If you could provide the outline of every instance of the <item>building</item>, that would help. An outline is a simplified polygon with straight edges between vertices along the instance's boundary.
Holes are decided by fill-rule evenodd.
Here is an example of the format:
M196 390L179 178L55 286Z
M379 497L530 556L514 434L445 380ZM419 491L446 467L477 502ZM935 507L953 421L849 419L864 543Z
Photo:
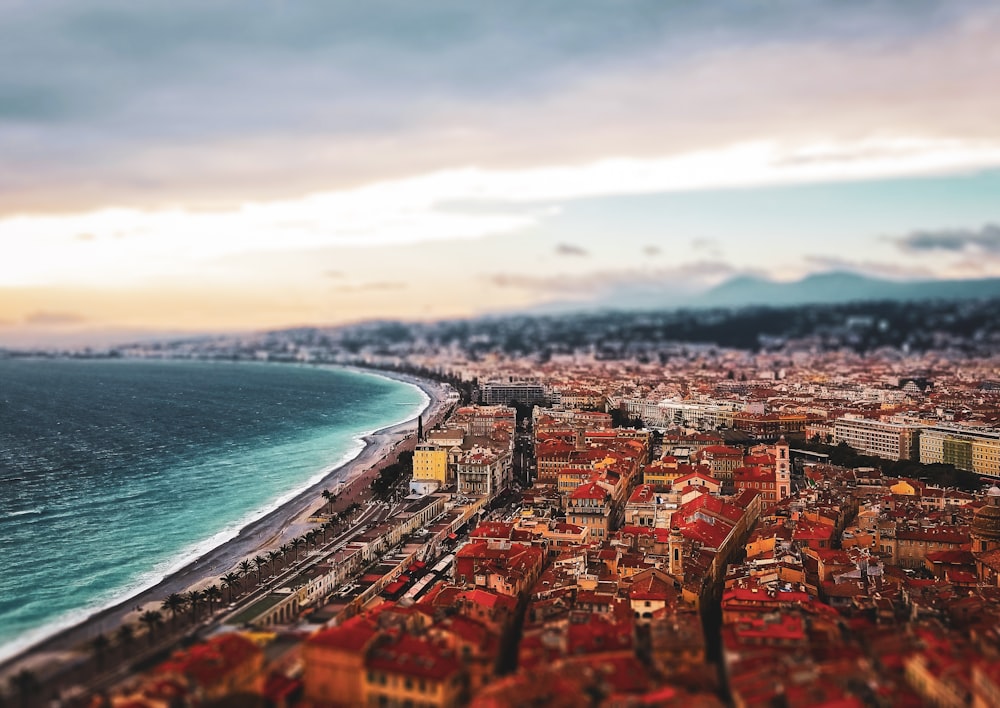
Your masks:
M709 466L712 472L712 476L721 481L727 488L731 488L735 471L744 464L744 454L742 449L723 445L711 445L700 450L696 455L700 462Z
M536 379L508 377L507 378L490 380L483 384L481 391L481 400L484 405L507 405L513 402L531 405L538 404L544 405L552 402L552 396L543 384Z
M491 497L506 488L511 483L511 456L508 451L500 452L486 448L475 447L463 452L456 464L455 480L458 493L466 495L483 495Z
M439 486L445 486L451 482L448 476L448 468L449 455L447 447L425 442L417 445L414 451L413 462L413 472L412 477L415 482L423 482L430 481L437 482Z
M481 587L497 593L513 597L520 595L528 591L541 572L544 553L539 547L500 540L471 541L456 552L454 571L455 583L463 587Z
M952 465L957 469L974 472L980 474L1000 477L1000 430L988 428L977 428L939 425L925 428L920 432L919 453L920 462L924 464L943 463Z
M366 658L363 676L363 705L374 706L454 706L462 704L466 691L467 677L462 663L455 653L426 638L404 634L390 641L375 645Z
M606 485L596 481L581 485L570 496L567 503L567 521L571 524L579 525L588 529L592 540L606 540L615 526L614 509L611 491Z
M226 633L177 652L168 660L157 667L154 673L157 677L167 677L175 679L183 685L193 703L206 703L237 694L260 694L263 687L264 653L251 639L239 633Z
M834 444L845 443L862 454L879 457L890 460L917 459L920 454L919 441L921 428L918 424L876 420L853 415L846 415L834 421Z

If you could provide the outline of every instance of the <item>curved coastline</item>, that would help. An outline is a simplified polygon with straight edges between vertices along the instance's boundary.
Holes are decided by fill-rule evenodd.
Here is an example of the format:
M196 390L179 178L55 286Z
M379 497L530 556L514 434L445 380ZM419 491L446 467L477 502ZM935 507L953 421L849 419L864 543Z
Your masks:
M63 659L98 634L111 631L142 609L158 608L161 600L170 594L201 588L216 582L220 576L229 571L242 559L277 546L301 534L311 526L308 520L324 503L320 493L331 486L343 482L345 491L349 491L367 475L373 475L390 457L403 449L403 445L415 430L417 417L423 415L428 424L444 412L450 387L431 380L405 374L345 366L324 365L319 367L384 378L414 386L421 391L425 399L421 407L405 419L378 429L360 433L355 438L356 446L311 478L306 485L278 497L272 505L253 513L250 517L178 554L178 560L139 587L129 590L97 610L80 610L80 616L65 621L64 626L45 628L43 636L6 657L0 658L0 676L6 676L26 667L34 668ZM352 492L358 494L360 487Z

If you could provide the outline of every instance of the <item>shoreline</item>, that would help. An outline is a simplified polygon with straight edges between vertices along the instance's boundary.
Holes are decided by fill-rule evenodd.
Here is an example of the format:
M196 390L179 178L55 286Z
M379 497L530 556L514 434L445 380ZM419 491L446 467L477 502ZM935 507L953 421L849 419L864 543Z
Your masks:
M325 505L321 492L343 483L339 497L346 504L360 499L374 475L414 437L418 417L422 416L427 427L445 413L450 387L432 380L401 373L347 366L319 365L325 368L381 377L416 386L427 399L423 408L410 418L359 436L364 445L353 457L327 470L323 477L276 508L241 528L236 535L169 574L148 589L134 593L112 606L95 612L76 624L60 630L11 656L0 661L0 682L24 668L35 671L50 664L57 664L78 653L84 643L101 633L108 634L125 622L135 620L142 610L160 609L160 604L168 595L203 588L215 583L242 560L279 546L315 526L308 520Z

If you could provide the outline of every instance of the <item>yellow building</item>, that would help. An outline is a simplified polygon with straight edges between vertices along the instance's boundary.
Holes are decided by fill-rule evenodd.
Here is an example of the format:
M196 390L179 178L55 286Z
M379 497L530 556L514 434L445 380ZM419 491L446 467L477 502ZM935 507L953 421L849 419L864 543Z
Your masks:
M426 639L404 635L394 641L379 645L371 651L366 659L363 677L363 698L359 705L376 706L425 706L429 708L445 708L464 704L467 699L467 673L456 655Z
M1000 431L995 429L940 425L923 429L920 438L920 461L925 464L938 463L952 464L959 469L987 475L1000 476Z
M917 488L907 480L901 480L890 487L890 492L895 495L908 496L916 496L918 492Z
M448 479L448 449L429 443L421 443L414 449L413 464L413 480L431 480L439 482L442 486L446 486L452 481Z
M379 633L374 624L364 617L354 617L342 625L322 630L313 635L303 646L304 673L303 678L305 698L313 702L329 702L336 700L345 705L363 705L364 688L363 684L365 655L379 639Z
M595 470L591 469L571 468L566 468L559 472L558 479L557 489L564 506L569 496L579 488L579 486L587 482L591 477L595 475Z
M405 633L398 636L381 629L368 618L362 616L348 620L344 624L318 631L303 646L303 678L305 699L312 704L356 706L423 706L444 708L462 704L466 698L467 674L456 654L430 641Z

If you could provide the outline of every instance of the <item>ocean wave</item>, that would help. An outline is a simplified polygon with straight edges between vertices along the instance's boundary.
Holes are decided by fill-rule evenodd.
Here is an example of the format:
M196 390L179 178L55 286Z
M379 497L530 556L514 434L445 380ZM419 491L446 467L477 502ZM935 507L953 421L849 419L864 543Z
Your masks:
M45 511L44 507L35 508L11 512L8 517L18 517L28 515L34 515L41 514Z
M131 582L102 593L83 606L56 615L43 625L20 633L15 638L0 638L0 661L8 659L53 636L82 622L93 615L117 606L154 587L165 579L235 538L249 526L267 516L319 484L352 461L359 457L366 447L365 439L379 432L416 419L430 404L431 398L416 385L364 371L363 375L386 379L398 384L403 383L419 392L421 401L407 405L411 407L398 420L359 432L352 432L349 438L337 445L345 444L346 449L335 461L320 468L306 479L264 505L242 515L212 535L183 547L168 559L157 563L147 571L139 573ZM44 507L14 513L16 515L43 514ZM344 474L330 479L330 485L344 480ZM233 459L231 454L223 458Z

